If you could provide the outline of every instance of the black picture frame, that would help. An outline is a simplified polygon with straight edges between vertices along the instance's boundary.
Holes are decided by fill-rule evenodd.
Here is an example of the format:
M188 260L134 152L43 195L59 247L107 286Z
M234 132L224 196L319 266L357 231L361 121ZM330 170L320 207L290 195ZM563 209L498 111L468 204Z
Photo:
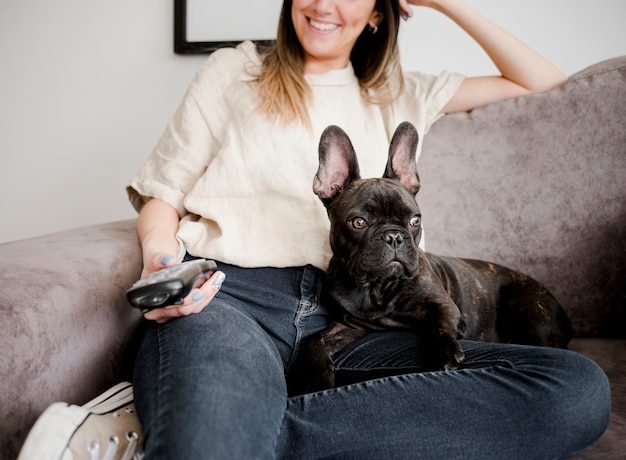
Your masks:
M202 41L190 42L187 38L187 0L174 0L174 53L181 55L188 55L209 54L220 48L237 46L242 41ZM272 44L274 40L253 40L254 42L263 46Z

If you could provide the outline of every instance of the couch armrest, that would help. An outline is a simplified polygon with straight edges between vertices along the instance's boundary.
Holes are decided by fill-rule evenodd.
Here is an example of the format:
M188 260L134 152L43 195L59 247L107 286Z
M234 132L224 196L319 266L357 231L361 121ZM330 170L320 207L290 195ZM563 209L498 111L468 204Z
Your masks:
M0 452L16 452L35 420L48 405L56 400L82 404L115 382L127 377L133 353L128 351L135 330L141 319L140 313L129 306L124 293L141 274L141 251L135 232L134 220L113 223L93 226L0 245L0 310L2 317L0 324L0 372L2 376L0 398L2 413L0 424Z

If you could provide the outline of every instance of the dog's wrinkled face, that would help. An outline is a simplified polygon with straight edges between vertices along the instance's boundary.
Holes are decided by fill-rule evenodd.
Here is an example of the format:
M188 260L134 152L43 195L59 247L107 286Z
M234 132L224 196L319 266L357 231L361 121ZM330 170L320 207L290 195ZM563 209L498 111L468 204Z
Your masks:
M355 183L335 200L328 208L331 225L330 241L334 256L338 258L357 282L371 281L382 278L411 276L417 272L417 245L421 237L421 215L414 198L403 186L396 181L388 179L365 179Z
M411 124L403 123L397 129L392 139L387 166L382 179L360 179L356 155L347 134L335 126L328 127L322 135L320 142L320 166L314 182L314 190L326 206L331 223L330 242L334 257L345 268L352 279L357 283L377 282L414 276L418 270L418 244L421 237L421 214L415 198L420 186L415 159L417 144L417 132Z

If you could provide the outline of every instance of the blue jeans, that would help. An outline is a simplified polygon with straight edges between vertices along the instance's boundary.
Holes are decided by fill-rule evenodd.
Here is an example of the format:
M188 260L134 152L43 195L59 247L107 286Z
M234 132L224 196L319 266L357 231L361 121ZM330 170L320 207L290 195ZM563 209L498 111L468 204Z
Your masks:
M337 373L346 385L328 391L289 397L284 376L300 352L303 341L327 326L329 319L324 300L324 273L312 267L285 269L245 269L218 264L228 276L220 292L202 313L161 324L146 323L134 376L136 406L144 428L146 459L365 459L514 459L557 458L576 452L596 440L607 427L610 409L610 393L607 378L597 365L580 354L564 350L462 341L467 360L461 370L446 372L419 372L419 336L409 332L383 332L368 335L336 355Z

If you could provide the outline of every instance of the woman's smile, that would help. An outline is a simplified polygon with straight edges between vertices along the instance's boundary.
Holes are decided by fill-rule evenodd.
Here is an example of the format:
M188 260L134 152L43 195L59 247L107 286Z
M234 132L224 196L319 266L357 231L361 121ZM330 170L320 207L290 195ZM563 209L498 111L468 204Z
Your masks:
M339 25L332 23L318 21L314 19L308 17L308 21L311 27L320 31L329 32L327 31L332 31L338 28L340 26Z

